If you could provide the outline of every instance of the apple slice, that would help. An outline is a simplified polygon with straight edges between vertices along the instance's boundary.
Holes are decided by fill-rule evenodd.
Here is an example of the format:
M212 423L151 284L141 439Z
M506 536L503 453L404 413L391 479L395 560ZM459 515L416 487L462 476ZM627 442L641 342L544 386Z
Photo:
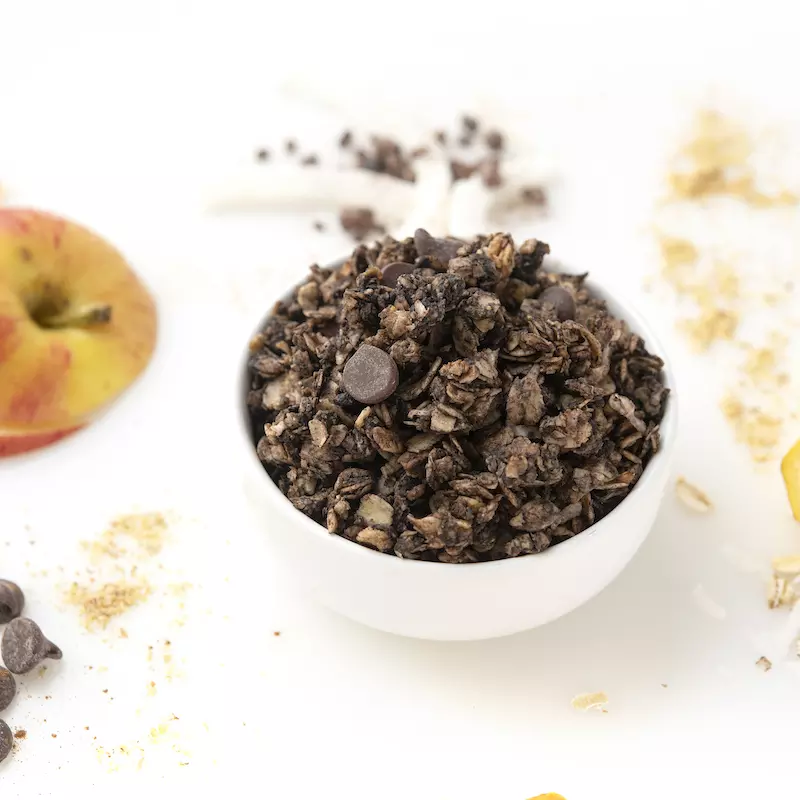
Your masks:
M153 298L118 251L94 233L70 221L31 209L0 208L0 456L21 453L50 444L85 426L139 376L152 356L157 334L157 316Z

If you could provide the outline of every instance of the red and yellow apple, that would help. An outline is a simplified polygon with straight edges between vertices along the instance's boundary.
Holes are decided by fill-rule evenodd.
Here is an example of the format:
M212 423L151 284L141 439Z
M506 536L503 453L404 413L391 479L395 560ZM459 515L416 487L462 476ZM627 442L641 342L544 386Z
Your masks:
M85 426L139 376L151 358L157 335L157 314L151 295L116 249L88 229L54 215L30 209L0 208L0 457L29 451L56 441Z

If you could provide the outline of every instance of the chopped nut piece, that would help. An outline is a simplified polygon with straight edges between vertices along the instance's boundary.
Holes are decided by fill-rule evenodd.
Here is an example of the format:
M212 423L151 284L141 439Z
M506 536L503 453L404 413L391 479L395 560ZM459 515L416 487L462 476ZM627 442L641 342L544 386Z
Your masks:
M684 479L683 477L679 477L676 482L676 492L677 496L682 503L692 510L698 513L707 513L712 510L713 504L707 495L702 491Z

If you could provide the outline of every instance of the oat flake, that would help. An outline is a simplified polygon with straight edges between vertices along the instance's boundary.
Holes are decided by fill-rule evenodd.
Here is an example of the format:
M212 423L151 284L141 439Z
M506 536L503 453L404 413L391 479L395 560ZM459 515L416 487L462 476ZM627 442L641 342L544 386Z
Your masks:
M682 477L679 477L676 482L676 494L678 498L685 506L698 513L707 513L712 510L713 504L709 497L701 490L691 484Z

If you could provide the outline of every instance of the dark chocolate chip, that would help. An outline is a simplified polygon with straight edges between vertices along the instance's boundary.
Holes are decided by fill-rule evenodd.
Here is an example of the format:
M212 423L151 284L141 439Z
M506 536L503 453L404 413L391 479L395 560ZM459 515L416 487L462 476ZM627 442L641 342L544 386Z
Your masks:
M47 658L58 660L62 658L62 651L45 637L38 625L30 619L24 618L18 618L9 623L3 634L1 647L3 660L7 668L15 674L23 674L32 670L43 660Z
M456 182L460 180L465 180L469 178L479 169L480 165L478 164L472 165L453 159L450 163L452 181Z
M0 719L0 762L4 761L12 751L14 738L9 726L4 721Z
M14 583L10 581L0 579L0 624L5 624L18 617L21 613L23 609L25 600L24 595L20 588Z
M415 268L412 264L397 261L390 263L383 267L381 271L382 277L382 283L387 286L394 288L397 284L397 280L401 275L413 272Z
M345 365L342 376L342 386L356 401L368 405L379 403L391 396L398 386L399 376L397 366L389 354L372 345L362 344Z
M352 132L346 129L341 135L339 141L339 146L342 148L348 148L351 144L353 139Z
M467 131L473 132L477 130L478 126L478 122L476 118L469 115L464 115L462 118L462 122L463 128Z
M11 704L16 692L16 683L12 673L7 669L0 667L0 711L4 711Z
M256 159L261 162L265 162L269 160L270 155L269 150L263 148L256 151Z
M544 291L539 298L541 302L553 306L560 321L574 319L576 311L576 303L573 294L566 288L562 286L551 286Z
M504 148L504 139L502 134L499 131L493 130L488 132L485 139L487 145L491 150L500 151Z
M456 257L459 250L464 244L461 240L449 237L445 238L437 238L432 236L425 230L420 228L415 231L414 238L415 247L419 257L428 257L434 259L439 262L442 267L446 267L450 260Z
M529 186L522 189L520 194L522 201L528 204L536 206L545 206L547 203L547 198L545 192L541 187L533 186Z

